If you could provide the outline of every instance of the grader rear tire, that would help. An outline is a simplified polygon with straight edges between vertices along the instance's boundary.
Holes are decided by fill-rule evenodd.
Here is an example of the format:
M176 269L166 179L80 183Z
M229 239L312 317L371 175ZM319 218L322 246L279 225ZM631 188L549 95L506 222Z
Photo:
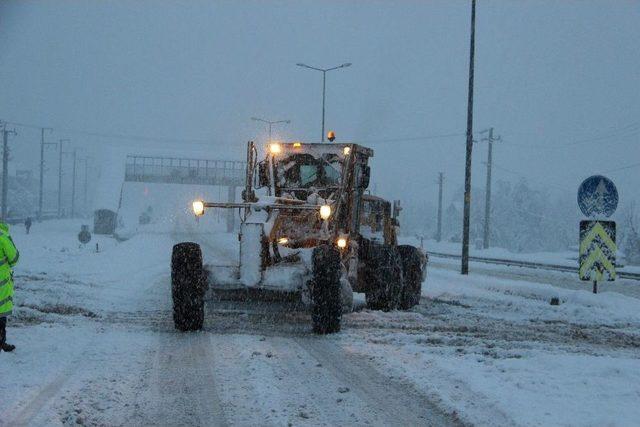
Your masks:
M175 328L181 331L193 331L202 329L204 319L204 294L206 290L206 283L203 266L201 249L197 243L185 242L174 245L172 255L171 268L172 284L173 316Z
M313 329L314 333L321 334L327 334L340 332L342 308L341 285L341 260L339 251L329 245L325 244L314 248L313 253L313 279L311 285L312 313Z
M407 310L419 304L421 295L422 279L423 275L422 266L422 259L418 248L408 245L401 245L397 247L401 258L404 283L399 305L402 310Z
M399 305L403 288L403 278L402 263L400 255L396 247L389 245L379 245L371 248L371 257L368 263L371 267L368 276L369 283L365 294L368 309L376 310L389 311L397 309Z

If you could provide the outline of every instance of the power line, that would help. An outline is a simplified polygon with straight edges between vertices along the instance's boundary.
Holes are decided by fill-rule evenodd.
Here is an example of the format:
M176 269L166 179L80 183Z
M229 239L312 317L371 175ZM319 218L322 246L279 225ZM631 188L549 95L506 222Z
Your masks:
M384 138L372 139L358 140L358 142L363 143L369 143L392 142L402 142L419 141L433 139L441 139L445 138L465 136L465 133L449 133L451 134L428 135L415 137L393 138Z
M103 138L127 140L136 140L150 142L185 143L210 144L214 141L205 139L186 139L176 138L154 137L128 134L110 133L96 132L73 129L54 127L56 128L26 123L7 121L4 120L1 122L24 128L38 129L45 128L52 129L61 133L69 134L73 134Z
M160 142L164 143L205 144L209 145L217 142L212 139L196 139L159 137L120 133L111 133L90 131L68 128L45 126L38 124L1 120L4 123L10 124L14 126L39 130L43 128L54 130L60 133L71 134L127 141ZM529 148L537 150L544 149L552 150L569 148L580 145L604 141L617 138L626 138L640 134L640 123L632 123L614 130L607 134L594 137L575 140L564 144L549 145L509 143L505 148L511 147L518 148ZM414 142L452 138L465 136L467 133L458 132L452 133L394 138L379 138L358 140L357 142L365 144L370 144L401 142Z
M531 178L518 172L509 169L498 165L495 164L495 162L492 166L497 169L501 170L505 172L513 174L522 178L536 182L543 185L556 188L565 191L570 191L569 189L552 184L548 183L535 179L532 180Z
M521 147L530 148L537 150L541 149L548 150L571 148L577 145L586 145L591 143L609 140L618 140L621 138L625 138L637 135L640 133L640 124L634 123L620 128L607 134L594 137L579 139L567 143L551 145L529 144L510 143L509 146L521 148Z
M143 136L130 134L108 133L56 127L45 127L48 129L52 129L61 133L73 134L113 139L130 140L137 140L151 142L161 142L174 143L179 142L183 143L206 144L211 144L214 140L200 139L194 139L172 138ZM418 141L434 139L440 139L463 136L467 134L464 133L450 133L446 134L427 135L414 137L392 138L383 138L360 140L357 142L364 143L406 142L414 141ZM35 124L2 120L5 123L11 124L15 126L41 130L43 126Z
M618 171L623 170L629 169L637 167L640 167L640 163L636 163L634 164L633 164L617 168L608 170L603 172L604 173L609 173Z

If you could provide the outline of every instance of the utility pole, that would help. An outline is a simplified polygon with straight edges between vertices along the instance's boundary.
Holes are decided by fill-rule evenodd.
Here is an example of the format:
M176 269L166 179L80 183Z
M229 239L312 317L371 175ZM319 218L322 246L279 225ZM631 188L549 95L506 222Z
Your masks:
M59 171L58 182L58 218L62 218L62 171L63 149L63 143L68 142L69 144L70 140L68 139L59 139L59 166L58 173Z
M489 137L481 139L488 142L487 172L486 177L485 202L485 217L483 235L483 249L489 249L490 231L491 196L491 189L492 155L492 146L493 142L501 140L501 137L494 138L493 134L494 128L492 127L488 129Z
M469 253L470 212L471 204L471 164L473 140L473 95L474 73L475 35L475 19L476 1L472 0L470 43L470 55L469 68L468 91L467 127L466 136L465 182L463 224L463 235L461 265L461 274L468 275Z
M2 205L1 210L1 215L4 222L7 218L7 206L8 184L8 162L9 158L8 141L8 134L18 135L14 130L7 130L5 125L3 125L2 134L3 132L3 159L2 182L2 188L1 201Z
M88 176L88 157L83 157L85 158L80 158L76 161L79 163L84 163L83 184L83 211L85 215L87 212L87 198Z
M46 128L42 127L41 130L41 136L40 159L40 164L39 187L39 201L37 219L40 220L42 219L43 207L43 196L44 174L44 154L46 142L45 144L44 140L44 136L45 130L53 130L50 128Z
M88 212L87 200L88 186L88 158L87 156L84 160L85 164L84 178L83 203L85 212L85 216Z
M72 183L72 188L71 209L71 218L75 218L75 207L76 185L76 170L77 156L77 152L75 148L73 151L73 162Z
M436 242L440 242L442 238L442 206L443 192L444 174L440 171L438 181L439 187L438 204L437 223L437 227Z

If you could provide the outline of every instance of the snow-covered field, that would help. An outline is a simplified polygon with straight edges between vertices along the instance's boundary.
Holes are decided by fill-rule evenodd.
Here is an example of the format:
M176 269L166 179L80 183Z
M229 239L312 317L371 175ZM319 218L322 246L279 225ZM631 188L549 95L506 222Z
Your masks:
M638 425L640 409L640 300L611 291L593 295L587 289L569 289L535 281L518 281L485 272L464 277L447 268L432 268L425 283L421 305L410 312L382 313L361 309L344 317L343 332L327 337L311 336L308 313L290 310L286 303L209 303L203 332L182 334L172 330L169 262L172 243L189 237L202 242L209 260L229 262L233 254L233 237L220 233L202 233L203 227L194 223L180 224L165 232L142 233L123 243L97 236L85 247L79 247L76 238L81 222L53 221L35 225L28 236L18 227L12 232L21 252L21 262L16 271L16 314L10 319L8 335L18 350L0 355L0 425L538 425ZM561 305L549 305L550 298L558 297Z

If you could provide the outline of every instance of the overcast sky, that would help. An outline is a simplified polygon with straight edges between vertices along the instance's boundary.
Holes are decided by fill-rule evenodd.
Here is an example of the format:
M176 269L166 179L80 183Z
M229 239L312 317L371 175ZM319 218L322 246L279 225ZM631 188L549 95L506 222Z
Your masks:
M323 68L351 61L352 67L327 73L327 128L335 130L340 141L365 141L376 150L373 179L382 195L435 201L437 172L444 172L450 193L463 182L466 124L470 1L114 1L5 1L0 2L0 119L55 128L46 138L51 141L67 137L89 154L104 146L122 147L133 153L143 153L151 147L181 149L186 156L241 159L247 139L265 140L267 130L249 118L290 119L292 124L277 128L277 137L316 141L320 139L322 74L294 66L299 62ZM475 132L493 126L503 140L495 144L495 179L515 180L524 175L532 185L574 194L581 179L603 171L618 184L622 200L640 200L640 166L607 172L640 162L640 1L499 1L477 0ZM14 166L34 169L38 160L39 130L17 127L19 135L12 140ZM60 129L194 141L199 143L113 139L65 132ZM474 146L474 186L484 187L486 144ZM459 136L427 139L418 138L451 134Z

